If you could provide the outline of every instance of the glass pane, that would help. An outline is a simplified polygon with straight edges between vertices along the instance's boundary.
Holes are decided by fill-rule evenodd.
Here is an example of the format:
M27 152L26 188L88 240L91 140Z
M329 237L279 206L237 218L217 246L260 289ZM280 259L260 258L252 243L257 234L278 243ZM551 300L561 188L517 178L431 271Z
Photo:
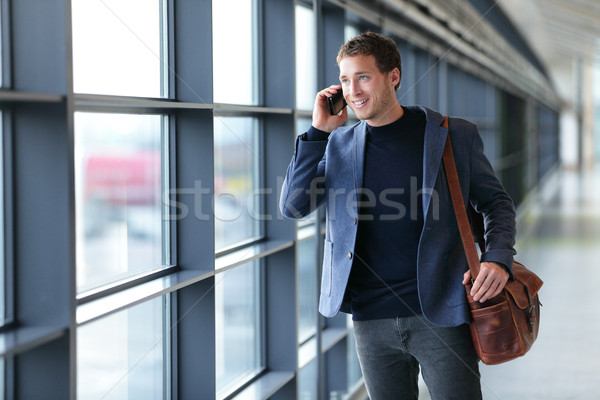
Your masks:
M316 29L315 25L314 12L305 6L297 5L296 10L295 38L296 44L296 108L304 110L312 110L317 91L316 50Z
M0 89L3 85L3 67L4 61L2 56L3 52L2 43L3 45L2 35L3 31L3 27L2 23L3 19L3 7L1 3L0 4Z
M593 86L594 110L594 124L593 122L594 130L594 139L595 149L594 154L595 160L600 160L600 60L594 61L593 70L593 79L592 77ZM552 114L546 113L544 114L550 116ZM546 172L544 169L542 172ZM489 96L490 98L493 96Z
M213 0L212 4L213 20L213 66L214 102L253 105L258 103L258 86L256 10L256 0Z
M355 331L351 330L347 338L347 373L348 391L350 392L352 389L362 377L362 373L360 367L359 361L356 350L356 346L354 332Z
M298 243L298 272L299 276L298 285L298 296L299 318L298 332L299 344L307 340L312 336L316 334L317 324L318 297L317 288L317 242L315 237L303 240Z
M215 318L216 340L216 383L218 398L223 398L242 383L256 375L262 367L261 346L261 325L260 306L261 302L260 275L260 265L258 260L232 269L215 276L215 295L216 313Z
M7 398L6 394L6 390L5 377L6 377L5 358L0 358L0 396L2 396L2 398Z
M313 399L317 399L321 396L318 395L318 370L316 361L312 361L299 371L298 376L298 393L299 391L298 399L306 400Z
M345 27L344 31L345 41L347 41L359 35L360 33L359 29L352 25L347 24Z
M214 204L215 224L215 246L218 251L246 240L258 237L260 233L261 220L265 218L261 213L261 192L259 188L259 165L260 155L258 143L258 119L247 117L214 117L214 134L215 194Z
M5 277L5 249L4 226L4 153L4 149L3 145L4 141L3 120L3 115L0 111L0 325L3 325L6 321L6 291L5 284L6 286Z
M106 400L117 399L165 399L170 391L169 384L170 345L168 309L168 298L163 296L141 304L78 328L77 335L77 396L78 400L93 399L102 399Z
M163 238L169 238L163 223L161 194L168 183L162 180L162 165L168 165L163 149L166 145L165 117L157 115L134 115L87 113L75 113L75 160L77 283L79 292L131 277L142 272L157 270L168 264L168 245L163 246Z
M75 92L101 94L152 97L164 97L164 74L167 69L167 64L164 35L163 36L164 0L72 0L74 88Z
M303 133L308 131L312 124L312 120L311 118L299 117L296 122L296 134L299 135L303 134Z

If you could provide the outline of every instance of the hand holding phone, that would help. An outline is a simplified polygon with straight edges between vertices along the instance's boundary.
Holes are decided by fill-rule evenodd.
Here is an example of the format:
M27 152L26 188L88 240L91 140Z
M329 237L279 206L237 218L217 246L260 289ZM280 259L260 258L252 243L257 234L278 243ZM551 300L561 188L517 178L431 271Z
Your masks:
M315 99L312 118L312 126L315 128L325 132L331 132L341 126L347 120L347 114L344 110L346 104L343 97L342 86L334 84L318 92Z
M340 89L338 89L337 93L332 96L333 97L328 97L328 101L329 109L331 115L338 115L347 104L343 96L343 91Z

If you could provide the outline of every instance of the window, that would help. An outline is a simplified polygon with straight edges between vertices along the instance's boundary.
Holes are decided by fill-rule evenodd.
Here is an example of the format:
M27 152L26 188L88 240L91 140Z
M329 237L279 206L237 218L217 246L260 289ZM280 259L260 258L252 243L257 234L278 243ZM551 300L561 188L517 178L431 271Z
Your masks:
M215 318L216 340L216 375L217 397L222 398L228 395L234 389L257 374L262 369L261 322L260 314L261 306L261 270L259 261L254 261L234 268L217 275L215 279L215 297L216 311Z
M77 398L81 400L92 399L170 399L170 385L170 350L169 300L167 296L162 296L104 318L79 327L77 333Z
M298 385L299 399L315 399L319 398L318 383L318 364L315 359L301 369L298 373Z
M4 67L3 68L4 61L2 56L4 51L3 46L2 48L3 42L2 37L4 33L3 31L4 27L2 23L3 19L3 4L0 4L0 88L2 88L4 83L3 81L3 77Z
M4 204L4 144L3 115L0 111L0 327L6 322L6 302L5 295L6 297L5 266L5 240L4 235L5 231L4 212L5 209Z
M296 132L298 135L308 131L308 130L311 126L312 122L312 118L308 118L298 117L296 123ZM315 95L316 97L316 92Z
M594 145L595 143L594 155L596 160L600 160L600 61L596 61L593 65L593 76L592 78L593 86L592 90L594 102L594 109L593 113L594 117L594 134ZM550 113L545 112L546 115L550 115Z
M72 0L74 91L80 93L84 93L152 97L166 97L166 36L163 31L166 24L165 2L161 0L157 1L137 0Z
M231 117L217 116L214 120L214 142L215 194L214 205L215 227L215 247L217 251L258 237L261 232L262 209L259 176L260 167L259 134L258 119L250 117Z
M256 0L213 0L212 4L213 20L213 66L214 102L253 105L258 104L258 69Z
M0 395L4 398L6 398L5 380L6 372L5 362L6 362L4 357L0 358Z
M168 226L160 195L168 188L168 175L162 171L168 165L166 117L159 115L136 115L89 113L77 112L75 116L75 181L76 203L77 285L78 293L132 277L141 273L162 269L170 263Z
M312 110L317 91L316 38L316 30L314 14L313 10L301 5L296 5L295 35L296 45L295 51L296 61L296 108L303 110Z
M347 41L359 35L360 34L360 30L356 27L355 26L350 24L346 24L344 30L345 41Z
M318 317L317 314L318 304L317 281L317 240L313 236L298 242L297 260L298 270L298 304L299 310L298 339L301 344L316 334ZM313 231L315 230L309 227Z
M347 372L348 392L352 392L353 386L359 381L362 376L360 365L356 349L356 345L354 333L353 329L349 329L349 333L346 339L347 341ZM352 322L350 314L348 317L348 324L349 328L352 328Z
M6 310L5 265L4 248L5 244L4 235L4 157L4 147L3 116L0 111L0 327L6 322ZM0 396L5 397L5 358L1 357L0 360ZM2 20L0 14L0 21Z

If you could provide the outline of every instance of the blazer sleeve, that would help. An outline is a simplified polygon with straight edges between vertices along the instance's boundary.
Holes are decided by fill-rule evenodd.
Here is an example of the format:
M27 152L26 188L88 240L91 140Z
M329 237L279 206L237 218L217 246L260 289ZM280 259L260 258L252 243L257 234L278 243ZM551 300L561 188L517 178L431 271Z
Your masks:
M471 204L475 210L483 215L484 221L484 228L485 250L481 256L481 262L494 262L504 265L512 276L512 269L513 259L516 252L514 248L516 232L516 216L514 204L497 177L488 159L483 152L483 141L475 127L471 148L471 155L469 197Z
M328 141L324 140L313 141L303 140L303 134L296 138L294 155L288 167L282 187L279 203L279 207L281 212L285 217L299 219L308 215L316 209L324 202L325 194L324 184L325 166L325 154Z

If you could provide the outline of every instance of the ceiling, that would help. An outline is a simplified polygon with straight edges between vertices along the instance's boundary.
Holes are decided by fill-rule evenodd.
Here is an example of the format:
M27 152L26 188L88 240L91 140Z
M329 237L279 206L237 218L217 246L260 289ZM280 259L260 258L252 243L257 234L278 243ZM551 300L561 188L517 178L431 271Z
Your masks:
M544 64L559 94L566 103L572 102L575 94L576 62L580 61L589 66L594 62L600 64L600 0L498 0L497 4L512 21L528 42L533 51Z
M545 98L552 107L558 106L565 110L577 110L593 91L593 64L600 65L600 0L381 0L367 2L363 0L329 0L384 28L441 57L449 59L454 55L453 62L461 63L461 68L467 70L472 64L463 60L473 60L477 71L487 69L508 83L507 91L515 87L537 98ZM550 82L541 73L522 49L522 43L516 43L510 31L505 29L506 35L498 35L497 26L502 30L503 20L491 13L496 7L502 10L542 64ZM600 77L596 85L600 94ZM437 38L442 42L432 41L431 37ZM435 46L441 42L441 51ZM410 21L414 26L404 22Z

